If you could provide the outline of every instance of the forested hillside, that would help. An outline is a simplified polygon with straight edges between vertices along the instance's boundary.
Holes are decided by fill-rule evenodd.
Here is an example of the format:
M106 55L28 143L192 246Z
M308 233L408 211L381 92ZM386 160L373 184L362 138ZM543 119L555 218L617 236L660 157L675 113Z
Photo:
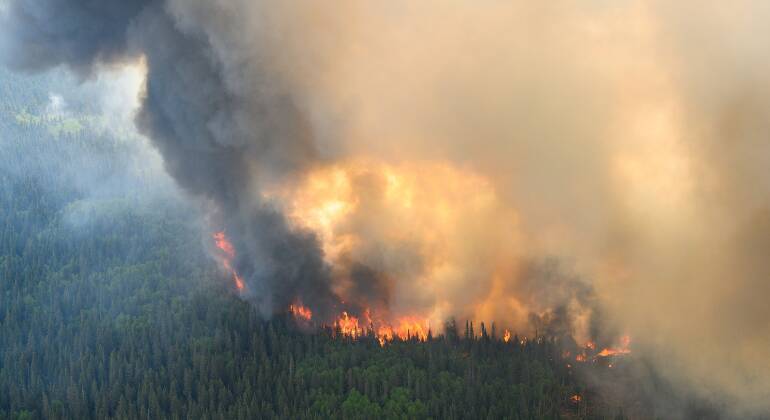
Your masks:
M474 335L469 324L424 341L396 341L382 348L373 336L355 340L339 336L334 330L304 331L286 316L262 321L250 305L236 297L229 282L206 255L196 212L168 185L142 166L147 157L136 150L136 134L114 130L89 100L69 88L62 73L23 79L0 70L0 343L0 419L114 419L381 418L613 418L619 410L590 410L590 397L564 364L559 346L550 338L503 340L490 331Z

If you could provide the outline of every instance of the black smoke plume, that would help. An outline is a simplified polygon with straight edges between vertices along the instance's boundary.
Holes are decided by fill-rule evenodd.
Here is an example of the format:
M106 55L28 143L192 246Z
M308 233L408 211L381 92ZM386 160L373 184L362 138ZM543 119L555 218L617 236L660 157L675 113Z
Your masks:
M1 23L5 28L0 47L4 60L17 70L40 71L63 64L86 78L99 68L142 58L147 66L146 90L136 122L142 133L148 136L164 158L166 169L185 190L212 206L215 227L223 229L238 251L235 267L247 283L247 293L265 316L284 309L296 298L311 305L322 320L328 315L335 301L330 288L330 275L313 234L291 230L281 213L262 201L258 187L261 165L268 167L272 173L290 173L312 162L316 154L302 113L295 105L290 92L280 88L280 77L271 77L269 69L251 71L246 77L257 83L258 95L233 80L233 63L226 62L228 55L214 46L205 32L192 25L183 26L164 1L88 0L17 1L10 3Z
M374 306L388 306L394 316L425 315L436 325L448 317L494 320L519 332L533 326L544 333L563 335L581 327L599 346L620 332L633 336L633 355L643 353L667 380L726 406L739 418L770 412L770 322L767 248L770 243L770 153L767 136L770 113L768 2L624 1L391 1L217 0L0 0L0 48L4 62L34 72L63 64L86 78L103 67L144 60L148 77L137 124L162 154L169 174L210 210L212 229L224 230L237 249L235 267L248 284L248 295L265 315L281 310L296 296L323 321L337 311L335 293ZM303 217L322 207L331 195L356 201L332 234ZM318 198L305 182L335 179L339 167L347 174L347 192L335 184ZM545 254L575 263L556 267L540 263ZM405 187L391 200L392 178ZM275 190L289 198L273 200Z

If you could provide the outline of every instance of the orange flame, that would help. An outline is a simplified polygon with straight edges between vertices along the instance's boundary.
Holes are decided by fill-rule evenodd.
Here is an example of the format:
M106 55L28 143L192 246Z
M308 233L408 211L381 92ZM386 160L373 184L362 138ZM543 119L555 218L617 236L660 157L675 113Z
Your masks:
M343 311L341 316L337 320L335 323L335 327L339 328L339 329L343 335L353 337L351 338L356 338L362 335L362 330L359 326L359 322L357 317L351 316L345 311Z
M575 394L570 397L570 401L574 404L579 404L582 400L582 396L578 394Z
M232 266L232 261L235 257L235 250L233 246L226 237L224 232L220 231L215 233L212 235L216 246L221 252L219 259L226 271L232 274L236 286L238 290L243 290L245 286L243 281Z
M306 321L310 321L312 318L312 311L307 307L303 305L299 302L289 305L289 311L297 318Z
M417 317L409 316L401 317L394 323L390 323L378 321L373 321L369 310L364 311L362 320L355 316L351 315L346 311L342 312L333 325L342 335L354 338L362 337L367 329L370 327L382 347L388 342L392 341L397 337L402 340L406 340L415 338L421 341L427 341L428 337L429 327L427 320Z
M399 320L399 324L395 329L395 334L403 340L415 337L422 341L426 341L428 334L428 327L427 322L418 319L414 317L404 317Z
M628 335L621 337L618 346L604 348L596 353L596 344L592 341L587 341L581 353L576 355L575 360L579 362L585 362L589 360L596 361L598 357L607 357L625 355L632 353L629 347L631 340ZM566 350L562 355L563 359L570 357L570 353ZM611 363L608 367L612 367Z
M622 336L618 347L610 347L602 349L596 356L602 357L606 357L613 356L630 354L631 352L629 346L631 341L630 336Z
M511 338L511 334L509 330L505 329L507 330L504 331L503 340L505 343L509 342Z
M262 192L266 200L280 204L291 226L317 235L325 261L340 272L333 280L333 291L342 298L347 298L353 284L345 273L352 262L383 264L377 268L386 274L402 273L387 279L393 290L407 290L415 284L421 284L420 294L433 296L432 305L420 309L419 315L429 315L432 322L440 322L445 310L439 303L453 299L451 295L445 295L457 281L467 281L470 288L477 274L468 271L466 261L482 259L482 265L489 267L490 281L514 275L514 261L519 251L514 245L518 236L518 214L504 205L491 180L464 167L458 167L442 161L393 164L363 158L337 162L332 165L320 165L294 181L267 186ZM398 252L404 239L410 242L410 251L425 256L421 271L402 271L395 259L369 260L380 253ZM391 325L395 335L427 336L427 327L421 322L417 325L403 326L398 314L392 317L387 314L385 325ZM499 304L508 308L510 301L493 292L494 297L474 305L472 317L489 318L487 312ZM504 247L470 246L465 239L470 237L477 238L482 232L493 236L484 239L484 243L503 243ZM370 328L363 312L355 312L361 327ZM383 323L374 318L375 334ZM504 226L492 220L505 220ZM476 248L485 249L483 253L476 252Z
M384 346L386 342L393 340L394 334L393 329L388 326L384 326L379 328L377 334L377 338L380 344L380 346Z
M630 349L624 348L605 348L598 353L597 356L604 357L614 356L619 355L623 355L631 353Z
M213 238L215 241L216 247L222 251L229 260L235 257L235 252L234 248L225 235L223 231L213 233Z

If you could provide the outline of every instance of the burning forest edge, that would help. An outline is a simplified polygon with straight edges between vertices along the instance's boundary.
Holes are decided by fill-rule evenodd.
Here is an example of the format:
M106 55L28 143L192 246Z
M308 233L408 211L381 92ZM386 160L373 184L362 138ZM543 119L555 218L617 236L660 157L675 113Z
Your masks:
M353 313L346 306L345 301L340 298L334 306L340 308L337 316L322 318L315 316L315 309L306 305L297 296L281 313L290 320L293 328L311 334L321 333L335 340L355 342L375 342L382 348L403 343L430 343L435 340L450 340L454 337L460 337L467 342L481 341L523 350L534 344L541 346L545 344L555 349L550 360L558 365L569 376L575 375L601 379L593 379L594 384L585 384L586 388L579 392L565 397L563 412L568 418L573 412L584 416L590 413L606 413L612 411L612 405L603 400L603 388L629 372L625 365L634 362L626 359L631 357L631 336L621 335L611 345L599 347L593 339L578 345L571 333L551 336L535 334L532 338L505 329L500 333L493 321L489 330L483 321L476 332L474 321L466 320L464 333L460 334L455 320L451 319L439 326L437 335L427 319L417 316L403 316L392 319L383 318L365 307ZM212 236L216 250L216 258L225 273L232 278L236 293L248 294L245 284L234 267L235 249L228 239L224 231L217 231ZM617 397L614 404L639 404L638 395Z
M522 346L522 340L559 339L559 363L570 369L596 365L616 373L621 360L640 360L638 382L650 388L669 382L679 393L713 400L734 418L770 414L770 314L765 296L770 296L770 184L767 175L770 59L767 30L770 8L755 0L706 7L694 1L564 2L553 6L525 0L490 2L395 1L328 5L323 2L227 0L0 0L0 59L12 70L30 75L61 70L87 84L126 70L134 74L129 84L100 92L88 116L77 117L55 89L22 96L36 104L5 104L5 130L33 145L28 134L44 128L67 141L78 141L85 132L104 137L129 133L138 154L117 152L125 161L104 166L115 169L130 163L141 175L126 183L118 172L92 169L61 189L101 197L144 183L144 193L162 196L169 192L195 209L204 249L239 297L266 321L287 315L299 331L330 331L335 340L361 343L370 339L385 350L402 341L424 343L447 332L446 320L496 321L482 337L502 346ZM3 178L37 174L13 159L40 153L43 147L14 151L4 135L0 148L11 159L0 168ZM89 227L88 204L73 204L61 218ZM5 273L27 249L22 238L0 260ZM113 121L107 114L120 114L120 123L97 126L93 121ZM153 193L155 179L168 184Z
M417 316L403 316L391 321L373 314L370 308L363 308L360 315L355 315L344 309L340 310L339 316L330 320L313 318L313 308L306 306L298 297L286 307L285 313L291 315L300 329L322 329L331 331L336 336L354 339L366 338L375 338L382 347L397 339L403 341L428 341L434 334L428 320ZM587 340L583 346L573 345L572 349L563 351L562 358L566 361L573 360L578 363L593 362L631 354L630 344L632 339L628 335L620 336L617 344L597 350L596 342ZM240 293L246 292L244 281L232 265L236 254L235 249L223 230L211 234L217 251L217 259L227 274L231 276L236 290ZM466 326L466 336L497 340L507 343L511 340L519 340L517 333L513 338L510 329L504 329L501 337L497 336L494 321L489 334L484 324L480 322L481 329L476 336L474 332L473 321L468 320ZM449 325L454 325L456 321L447 321L440 331L444 330ZM345 307L345 301L339 300L339 307ZM528 338L522 337L521 344L526 342ZM612 369L613 363L608 362L607 366ZM540 339L536 333L534 340ZM572 364L565 364L569 369Z

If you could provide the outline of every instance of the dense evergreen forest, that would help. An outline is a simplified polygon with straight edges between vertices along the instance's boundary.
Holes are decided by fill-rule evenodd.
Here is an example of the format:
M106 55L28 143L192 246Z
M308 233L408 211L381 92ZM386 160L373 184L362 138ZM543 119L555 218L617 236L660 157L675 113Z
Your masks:
M483 334L470 333L471 325L461 325L426 341L396 341L381 348L374 336L351 341L328 329L309 333L296 327L289 317L262 320L249 304L237 298L230 284L207 255L196 215L172 187L143 167L146 157L137 151L135 134L114 129L87 96L59 80L68 79L61 72L25 79L2 71L0 75L0 368L0 419L99 419L400 418L487 418L491 419L624 418L618 406L593 409L590 393L565 365L557 342L549 338L502 340L485 327Z

